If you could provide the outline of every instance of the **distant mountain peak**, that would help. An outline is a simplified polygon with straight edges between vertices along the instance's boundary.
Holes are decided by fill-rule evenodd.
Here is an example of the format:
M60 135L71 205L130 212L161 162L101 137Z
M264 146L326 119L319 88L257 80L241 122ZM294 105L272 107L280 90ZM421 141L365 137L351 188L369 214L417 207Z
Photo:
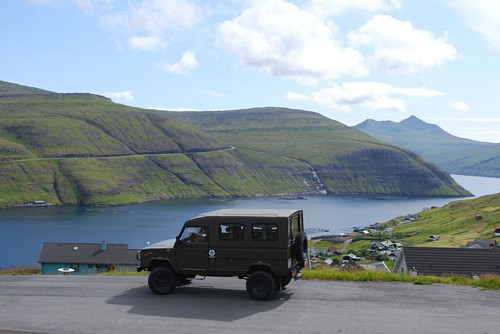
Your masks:
M362 128L369 127L374 120L372 119L366 119L366 120L354 126L354 127L358 129Z
M426 122L413 115L410 116L410 117L399 122L399 124L405 127L410 128L417 129L432 128L436 128L439 126L432 124L426 123Z

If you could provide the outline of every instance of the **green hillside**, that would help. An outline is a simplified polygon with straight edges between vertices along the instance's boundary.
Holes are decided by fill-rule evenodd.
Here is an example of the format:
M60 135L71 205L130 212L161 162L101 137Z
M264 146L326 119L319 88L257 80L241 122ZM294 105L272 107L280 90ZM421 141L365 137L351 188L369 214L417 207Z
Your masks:
M200 124L196 114L146 110L117 104L101 96L90 94L59 94L0 81L0 206L17 206L29 201L43 200L56 204L82 204L111 205L166 198L316 193L383 194L406 196L460 196L469 194L445 173L411 153L383 143L344 125L314 113L271 108L215 113L203 113L206 123Z
M18 95L16 96L25 95L33 95L37 94L38 95L53 94L53 92L48 91L32 87L29 87L20 85L13 83L2 81L0 81L0 96L5 96L9 95L11 96Z
M493 232L496 226L500 226L500 193L467 200L460 200L452 202L440 208L431 209L423 211L418 214L420 219L416 221L404 224L398 224L399 219L395 219L395 223L388 222L385 226L393 226L394 230L391 237L400 241L407 246L446 247L459 247L476 238L480 238L495 239ZM432 235L440 235L440 240L430 242L426 239ZM476 219L476 215L481 215L482 219Z
M176 113L176 117L204 130L221 141L240 148L245 148L285 156L305 162L311 166L323 184L327 192L338 194L376 194L406 196L459 196L468 194L446 173L412 153L377 140L363 133L316 113L282 108L255 108L246 110Z
M414 116L400 122L367 120L355 126L355 128L383 141L411 150L451 173L458 174L496 177L500 177L500 144L482 142L456 137L446 132L436 125L426 123Z
M13 84L0 82L3 93L0 97L0 206L16 206L33 200L43 200L56 204L87 204L110 205L166 198L314 193L319 191L309 165L296 160L251 150L234 149L211 136L172 117L170 113L134 108L117 104L103 97L90 94L58 94Z

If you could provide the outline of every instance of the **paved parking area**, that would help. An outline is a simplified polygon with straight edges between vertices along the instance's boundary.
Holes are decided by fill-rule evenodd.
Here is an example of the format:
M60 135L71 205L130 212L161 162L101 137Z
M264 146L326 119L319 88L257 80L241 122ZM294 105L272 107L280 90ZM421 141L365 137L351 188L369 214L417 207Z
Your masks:
M177 288L173 295L159 296L152 294L147 287L147 277L143 276L0 276L0 331L22 331L44 333L250 333L498 333L500 329L498 318L500 311L500 292L482 290L469 287L445 285L418 285L402 283L299 281L291 283L288 289L278 294L275 299L267 302L253 301L247 296L244 281L233 278L209 278L195 281L189 285Z

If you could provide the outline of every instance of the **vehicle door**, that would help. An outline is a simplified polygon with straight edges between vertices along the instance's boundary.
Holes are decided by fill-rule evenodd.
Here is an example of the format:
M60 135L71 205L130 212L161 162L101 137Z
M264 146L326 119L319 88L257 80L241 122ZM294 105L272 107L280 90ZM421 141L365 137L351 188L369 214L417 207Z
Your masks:
M176 249L177 260L178 266L183 273L204 273L208 268L208 235L209 231L208 226L186 226L183 230L177 242Z

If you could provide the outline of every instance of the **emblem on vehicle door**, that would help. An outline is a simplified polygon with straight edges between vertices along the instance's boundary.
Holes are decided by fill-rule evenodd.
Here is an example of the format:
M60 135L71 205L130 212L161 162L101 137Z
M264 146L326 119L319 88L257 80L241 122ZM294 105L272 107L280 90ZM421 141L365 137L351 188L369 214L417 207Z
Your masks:
M215 258L215 250L211 249L210 249L208 253L210 259L211 258Z

